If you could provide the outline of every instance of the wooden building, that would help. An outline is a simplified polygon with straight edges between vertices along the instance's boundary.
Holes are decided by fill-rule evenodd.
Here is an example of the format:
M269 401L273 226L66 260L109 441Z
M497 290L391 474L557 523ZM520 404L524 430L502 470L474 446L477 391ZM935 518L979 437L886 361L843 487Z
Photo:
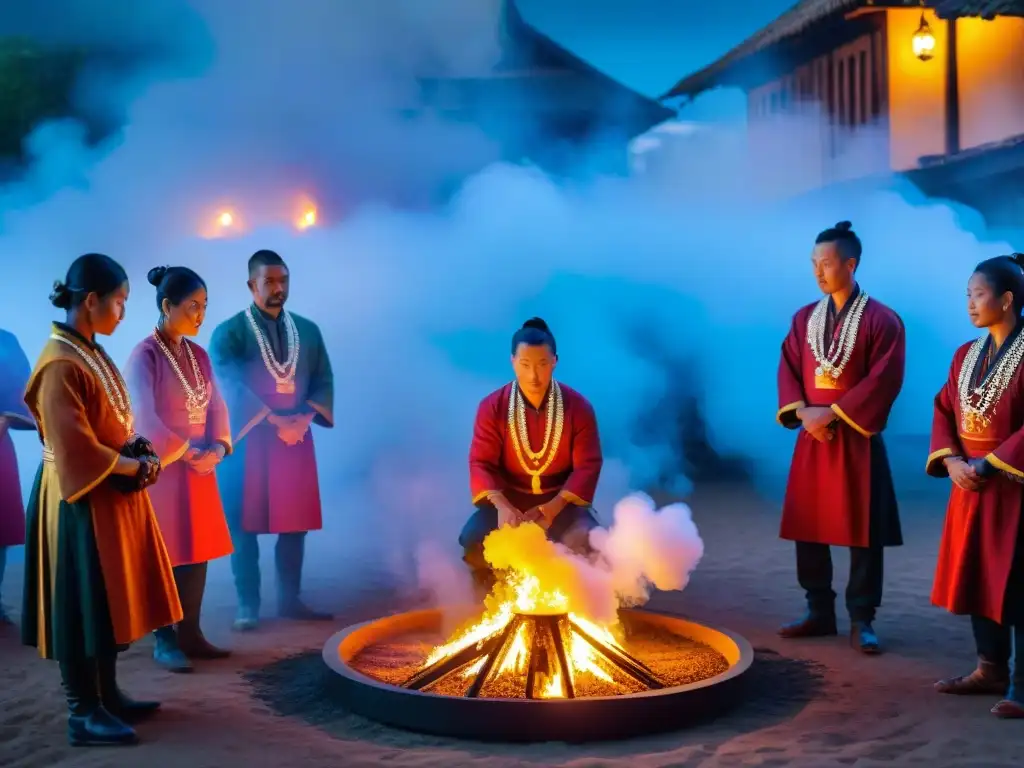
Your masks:
M573 167L582 152L590 153L598 140L604 140L607 153L602 153L613 169L628 169L628 142L651 127L674 117L674 112L653 99L633 91L581 59L527 23L512 0L505 0L500 34L501 58L494 70L481 77L422 79L422 109L429 109L448 119L479 125L489 137L500 145L503 158L515 162L526 159L554 173Z
M1024 0L801 0L782 16L703 69L681 80L662 100L689 99L718 86L741 87L747 94L748 144L757 158L762 187L790 196L832 184L896 172L906 174L928 194L957 200L977 208L994 226L1020 222L1024 192Z

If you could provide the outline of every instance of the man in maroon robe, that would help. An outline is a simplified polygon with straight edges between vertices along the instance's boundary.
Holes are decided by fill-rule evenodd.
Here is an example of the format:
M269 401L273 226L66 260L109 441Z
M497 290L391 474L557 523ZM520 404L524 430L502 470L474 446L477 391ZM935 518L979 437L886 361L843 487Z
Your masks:
M894 311L863 293L854 278L862 253L861 242L846 221L818 235L811 259L824 298L797 311L784 343L778 373L779 407L777 419L786 428L799 429L783 507L780 537L796 542L797 578L806 593L808 612L800 619L779 629L781 636L789 638L837 635L830 545L850 548L850 571L845 603L851 620L850 641L853 647L869 655L881 651L873 626L876 610L881 604L883 579L883 547L902 545L902 534L891 473L881 435L904 378L905 338L903 323Z
M218 468L218 479L234 547L232 566L240 606L234 628L245 631L257 627L261 599L258 534L278 534L275 552L278 587L278 612L281 617L304 620L330 620L332 616L309 609L299 598L306 532L322 528L321 501L311 425L333 428L333 376L328 354L318 327L312 321L284 310L289 290L289 271L283 259L274 251L260 250L249 259L249 283L253 304L215 328L210 347L210 356L229 411L234 449Z
M483 540L497 527L532 521L547 529L548 538L582 554L589 550L589 532L599 525L591 506L603 463L596 418L591 404L580 394L553 379L558 357L555 339L543 319L533 318L514 334L511 347L515 380L484 398L478 409L469 456L471 493L476 509L462 530L459 540L477 585L486 589L491 583L490 568L483 556Z
M0 587L2 587L8 548L25 544L25 513L15 447L9 433L13 430L36 430L36 425L24 403L24 392L32 367L14 335L0 329ZM2 603L2 592L0 592L0 625L10 623Z

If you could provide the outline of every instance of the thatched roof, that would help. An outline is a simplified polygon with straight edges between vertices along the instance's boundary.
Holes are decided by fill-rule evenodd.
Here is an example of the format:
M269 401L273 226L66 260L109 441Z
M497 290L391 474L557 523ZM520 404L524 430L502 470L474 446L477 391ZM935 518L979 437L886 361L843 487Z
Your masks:
M694 95L722 84L723 77L750 57L797 36L813 26L859 8L872 6L887 7L900 6L921 7L921 0L801 0L789 10L705 68L684 78L660 98L665 99ZM997 15L1024 16L1024 0L926 0L924 5L933 9L941 18L974 17L992 18Z

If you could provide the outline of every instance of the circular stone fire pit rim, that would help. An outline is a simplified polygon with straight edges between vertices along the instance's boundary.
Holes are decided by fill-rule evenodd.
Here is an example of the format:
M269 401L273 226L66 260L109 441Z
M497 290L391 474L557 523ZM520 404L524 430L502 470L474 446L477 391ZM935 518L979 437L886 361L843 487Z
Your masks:
M503 707L516 706L571 706L584 701L593 703L675 696L728 682L744 674L752 665L754 658L753 648L745 638L729 630L697 622L678 615L640 609L620 609L619 615L645 617L664 617L676 625L684 625L694 628L696 635L718 635L728 639L736 646L736 654L730 654L716 647L730 662L730 668L722 673L693 683L613 696L591 696L573 699L563 698L530 699L481 697L470 700L480 705L497 703ZM345 641L355 635L389 620L405 619L405 623L415 623L415 618L431 619L443 615L443 608L433 608L398 613L373 619L344 628L330 637L324 646L322 654L324 661L331 670L355 683L396 694L452 701L453 697L428 691L413 690L387 683L364 674L342 660L340 651ZM707 640L685 635L681 635L702 642Z

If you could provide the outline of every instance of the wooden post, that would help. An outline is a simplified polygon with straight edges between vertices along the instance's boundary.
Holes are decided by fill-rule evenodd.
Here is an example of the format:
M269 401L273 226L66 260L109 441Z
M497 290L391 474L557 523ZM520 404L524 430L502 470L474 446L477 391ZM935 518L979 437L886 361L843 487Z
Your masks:
M957 32L957 20L954 16L947 21L947 53L945 106L946 124L946 155L954 155L960 152L960 111L958 81Z

